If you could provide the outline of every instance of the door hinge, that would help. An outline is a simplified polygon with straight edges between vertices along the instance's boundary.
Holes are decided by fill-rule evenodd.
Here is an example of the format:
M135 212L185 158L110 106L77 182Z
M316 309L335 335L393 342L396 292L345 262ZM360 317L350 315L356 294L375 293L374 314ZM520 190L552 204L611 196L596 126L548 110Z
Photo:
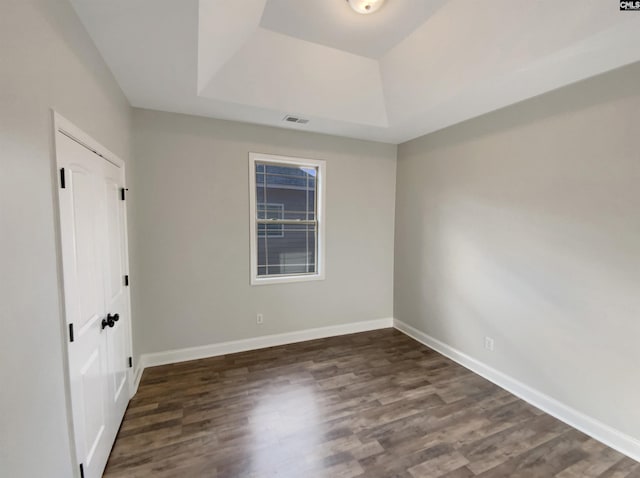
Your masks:
M129 368L132 368L133 367L133 363L131 355L129 358L128 356L128 360Z
M64 189L66 188L65 173L65 168L60 168L60 186L63 190Z
M69 340L70 342L74 342L74 330L73 323L70 323L69 326Z
M124 201L126 197L126 191L128 191L128 189L126 188L121 188L121 200L123 200Z
M124 284L125 286L129 286L129 275L125 275L124 278Z
M85 477L83 464L82 463L79 465L80 471L80 477L83 478Z

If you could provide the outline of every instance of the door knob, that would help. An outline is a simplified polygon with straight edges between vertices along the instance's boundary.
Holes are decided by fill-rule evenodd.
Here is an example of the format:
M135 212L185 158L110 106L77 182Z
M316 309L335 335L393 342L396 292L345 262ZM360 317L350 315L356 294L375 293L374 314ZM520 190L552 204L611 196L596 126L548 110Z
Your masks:
M115 314L107 314L107 317L102 320L101 325L102 329L106 329L104 328L109 327L111 328L115 326L115 321L116 323L119 319L119 314L117 313Z

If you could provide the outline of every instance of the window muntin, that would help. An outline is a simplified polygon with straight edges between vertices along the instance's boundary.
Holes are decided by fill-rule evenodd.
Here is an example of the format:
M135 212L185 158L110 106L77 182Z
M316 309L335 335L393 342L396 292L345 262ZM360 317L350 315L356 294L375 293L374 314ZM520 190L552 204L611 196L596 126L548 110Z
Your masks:
M284 220L284 204L280 203L272 203L258 202L256 205L256 214L259 219L278 220ZM284 237L284 229L282 224L277 223L273 224L263 224L264 227L258 227L258 238L264 238L265 236L272 237Z
M251 153L250 158L251 207L252 283L284 282L298 280L323 279L323 271L320 263L322 242L321 204L324 161L277 157Z

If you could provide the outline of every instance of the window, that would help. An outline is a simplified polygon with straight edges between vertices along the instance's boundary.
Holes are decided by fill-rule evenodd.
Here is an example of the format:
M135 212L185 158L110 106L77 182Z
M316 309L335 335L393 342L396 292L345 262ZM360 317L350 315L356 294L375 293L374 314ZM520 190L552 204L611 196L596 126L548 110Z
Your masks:
M250 153L249 161L250 183L251 284L255 284L316 280L324 278L324 224L323 220L324 182L325 162L321 161Z

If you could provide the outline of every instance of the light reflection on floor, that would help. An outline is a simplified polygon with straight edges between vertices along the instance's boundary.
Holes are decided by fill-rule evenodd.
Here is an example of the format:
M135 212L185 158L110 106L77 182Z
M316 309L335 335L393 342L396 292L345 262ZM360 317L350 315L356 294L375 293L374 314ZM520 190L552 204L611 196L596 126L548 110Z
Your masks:
M272 390L267 394L258 394L255 406L249 418L249 422L254 442L252 447L251 470L256 476L299 476L301 471L321 457L316 456L320 439L318 435L321 430L320 417L318 411L319 396L313 385L295 385L285 384L281 390Z

